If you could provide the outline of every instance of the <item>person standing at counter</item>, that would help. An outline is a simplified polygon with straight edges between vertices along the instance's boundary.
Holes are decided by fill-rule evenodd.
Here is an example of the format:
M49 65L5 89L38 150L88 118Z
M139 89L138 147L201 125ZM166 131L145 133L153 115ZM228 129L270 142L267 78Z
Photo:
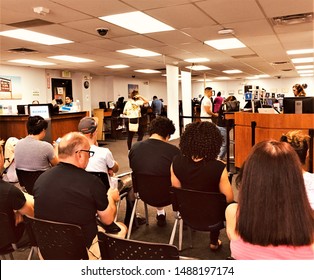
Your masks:
M305 86L304 88L304 85L296 84L293 86L293 90L294 96L299 97L301 97L306 96L306 92L304 90Z
M212 88L210 87L206 87L204 91L204 96L201 100L200 109L200 116L202 121L205 121L212 122L212 117L218 117L218 113L214 113L213 110L213 104L212 93L213 95ZM205 119L201 117L203 117L208 117Z
M138 137L137 141L141 141L143 138L145 130L143 125L144 121L141 114L141 107L146 105L150 102L146 99L140 95L139 94L137 90L134 90L131 94L131 98L129 99L125 105L123 113L128 119L128 122L126 126L127 130L127 137L128 135L127 142L128 150L130 150L132 145L132 140L135 133L137 132L138 136Z
M30 116L27 122L27 126L28 136L20 140L16 143L15 150L15 160L16 168L19 169L29 171L44 171L57 164L59 161L54 150L53 146L49 143L45 141L41 141L46 136L46 130L48 126L48 122L40 116Z

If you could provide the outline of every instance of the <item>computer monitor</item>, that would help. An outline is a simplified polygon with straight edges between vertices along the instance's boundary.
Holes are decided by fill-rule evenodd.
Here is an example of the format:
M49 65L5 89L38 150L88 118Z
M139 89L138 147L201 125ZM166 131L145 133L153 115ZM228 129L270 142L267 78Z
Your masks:
M252 99L252 92L246 92L245 95L245 101L251 101Z
M25 113L25 106L28 106L26 105L17 105L17 110L19 115L24 115Z
M314 97L285 97L283 100L283 112L286 114L314 114Z
M107 105L106 107L106 102L104 101L100 101L99 104L99 108L102 109L106 109Z
M50 102L50 104L29 104L28 106L28 110L29 116L40 116L44 118L45 119L50 119L53 113L53 106Z

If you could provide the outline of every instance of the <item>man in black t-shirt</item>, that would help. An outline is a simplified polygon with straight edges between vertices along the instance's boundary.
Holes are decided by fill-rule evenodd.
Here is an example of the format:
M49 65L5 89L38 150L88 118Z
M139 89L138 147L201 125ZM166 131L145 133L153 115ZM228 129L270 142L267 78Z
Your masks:
M171 183L170 176L170 167L174 156L180 153L180 150L175 146L167 142L169 141L171 135L175 132L175 128L173 122L169 119L165 117L157 117L150 123L149 132L150 138L144 141L135 143L132 147L129 153L129 159L130 167L135 174L140 174L158 176L169 176L169 187ZM157 208L157 225L162 226L166 225L166 214L164 208Z

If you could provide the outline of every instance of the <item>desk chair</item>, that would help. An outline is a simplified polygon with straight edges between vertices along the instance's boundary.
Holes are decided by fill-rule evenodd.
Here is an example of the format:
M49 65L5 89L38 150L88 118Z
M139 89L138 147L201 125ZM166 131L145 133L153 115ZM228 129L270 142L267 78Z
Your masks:
M38 246L39 250L39 255L41 259L50 260L79 260L81 259L88 260L88 256L87 249L85 245L86 242L84 237L80 226L72 224L66 223L57 222L41 219L35 218L28 216L24 216L25 221L29 226Z
M16 171L20 186L25 188L28 194L33 195L33 188L34 184L37 179L44 171L29 171L18 169L16 167Z
M11 222L9 216L6 214L8 213L0 212L0 229L1 227L0 236L0 254L1 258L6 259L7 254L12 261L14 258L12 253L17 250L23 248L30 248L29 244L25 244L19 247L17 245L17 241L15 235L15 233L13 227L14 223ZM28 259L30 259L33 251L31 251L31 252Z
M173 245L178 223L179 223L179 251L182 251L183 222L191 229L199 231L204 231L219 230L224 228L225 214L225 210L227 205L225 196L220 193L212 193L179 188L174 187L170 187L170 191L172 200L172 206L174 211L177 211L176 219L173 228L169 244ZM192 245L191 231L190 233L191 249Z
M167 244L156 243L140 241L121 239L107 234L102 232L98 232L98 236L99 244L101 255L103 260L179 260L179 253L177 247Z
M134 219L136 215L136 210L139 200L143 200L145 209L146 225L149 225L148 218L148 212L147 205L155 207L162 207L167 206L171 204L170 192L169 191L169 186L171 186L171 181L169 176L157 176L140 174L136 174L132 173L133 188L135 195L135 200L133 208L129 225L129 231L128 229L127 239L130 239L131 232Z

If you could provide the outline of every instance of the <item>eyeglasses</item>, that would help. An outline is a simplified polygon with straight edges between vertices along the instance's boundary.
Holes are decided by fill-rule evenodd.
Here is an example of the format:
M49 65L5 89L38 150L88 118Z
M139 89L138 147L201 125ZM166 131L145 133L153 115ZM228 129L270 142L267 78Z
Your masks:
M95 152L93 151L87 150L81 149L83 150L79 150L74 153L82 152L86 152L89 153L89 157L95 156L94 155Z

